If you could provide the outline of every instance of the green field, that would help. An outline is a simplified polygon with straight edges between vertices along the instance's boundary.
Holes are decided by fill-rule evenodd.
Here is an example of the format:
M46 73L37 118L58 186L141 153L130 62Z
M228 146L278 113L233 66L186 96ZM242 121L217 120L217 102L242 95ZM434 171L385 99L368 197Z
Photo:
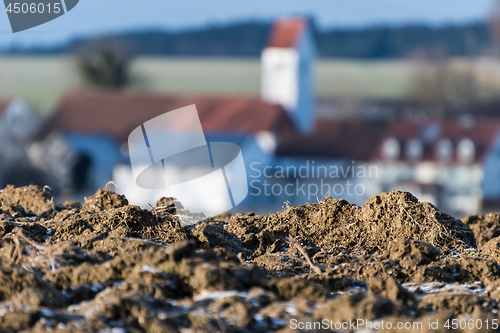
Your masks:
M188 94L251 95L258 95L260 84L260 64L258 59L211 58L138 58L133 64L132 70L136 80L136 89L151 91ZM360 61L320 60L316 67L316 88L318 96L355 97L399 97L405 93L412 76L412 63L403 61ZM69 90L81 87L74 59L67 57L5 57L0 57L0 97L8 97L19 96L24 98L41 111L45 113L53 109L62 95Z

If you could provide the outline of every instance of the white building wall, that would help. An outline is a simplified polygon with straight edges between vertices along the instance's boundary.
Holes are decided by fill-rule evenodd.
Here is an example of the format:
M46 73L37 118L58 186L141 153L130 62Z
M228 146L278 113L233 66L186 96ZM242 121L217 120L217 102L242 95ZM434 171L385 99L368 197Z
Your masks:
M31 137L35 135L41 123L40 117L38 115L23 99L14 99L7 107L0 118L0 134L3 136L8 136L9 140L20 141L27 142Z
M467 164L456 164L424 161L414 164L403 162L381 162L375 163L379 170L380 177L368 180L372 183L366 185L370 196L377 195L381 192L389 192L393 190L409 191L421 201L428 201L447 213L458 216L476 213L480 210L483 197L482 183L485 178L483 172L483 166L477 163ZM500 185L497 181L492 187ZM500 171L500 165L496 170Z
M485 199L500 199L500 132L495 139L493 144L490 149L486 157L483 162L484 181L482 182L482 186L483 194Z
M266 48L262 54L261 93L262 99L268 102L281 104L288 110L292 110L296 108L298 104L298 78L299 54L295 49L289 48Z
M26 151L29 141L36 135L41 123L40 118L32 108L22 99L15 99L9 104L0 117L0 173L11 167L27 162Z

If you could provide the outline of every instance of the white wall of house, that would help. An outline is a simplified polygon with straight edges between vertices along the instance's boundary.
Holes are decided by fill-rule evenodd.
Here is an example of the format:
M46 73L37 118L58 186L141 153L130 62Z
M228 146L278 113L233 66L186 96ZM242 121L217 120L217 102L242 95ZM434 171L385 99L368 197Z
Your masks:
M35 135L41 123L41 120L38 114L22 99L16 98L10 103L0 117L0 132L2 136L6 136L12 141L21 141L26 142Z
M165 190L157 189L145 189L138 186L135 181L130 164L131 163L124 163L115 165L112 172L112 180L117 185L116 192L120 193L126 196L130 204L136 205L145 208L150 208L149 205L155 206L156 201L163 197L168 196Z
M483 169L481 164L475 163L470 164L456 164L449 167L447 171L447 177L443 185L444 191L442 198L444 208L454 212L462 213L463 215L476 213L480 210L483 197L482 185L483 179Z
M4 172L6 169L27 163L27 158L26 154L27 146L31 139L36 135L41 123L40 117L24 100L17 98L11 102L0 116L0 174Z
M131 204L138 205L145 208L155 204L156 201L162 197L171 196L167 189L147 189L139 187L136 183L129 161L118 164L114 167L112 176L113 180L118 187L117 191L125 195ZM248 135L225 133L217 134L206 134L205 138L207 142L229 142L237 144L241 149L248 177L250 163L257 162L263 165L270 165L274 151L270 151L262 148L269 148L269 146L265 147L262 146L262 138L260 145L257 139L258 135ZM142 162L144 166L149 166L150 162L147 157ZM164 177L161 175L152 175L152 177ZM176 172L174 169L168 172ZM151 182L155 182L155 179L151 179ZM213 193L214 197L219 194ZM180 170L180 172L185 172L185 170Z
M483 194L485 199L500 199L500 132L496 137L488 153L483 162L484 178L482 185Z
M372 195L377 195L381 192L388 192L394 190L409 191L422 201L429 201L445 212L459 214L470 214L480 211L483 195L482 185L483 181L483 166L477 163L465 164L452 164L433 161L421 161L414 164L410 163L397 161L398 162L377 162L380 176L378 179L370 179L371 184L369 188L373 190Z
M300 58L298 51L294 48L280 48L268 47L263 51L261 59L262 63L261 90L261 95L262 99L268 102L281 104L286 110L293 110L298 106L299 92L299 75L298 70Z

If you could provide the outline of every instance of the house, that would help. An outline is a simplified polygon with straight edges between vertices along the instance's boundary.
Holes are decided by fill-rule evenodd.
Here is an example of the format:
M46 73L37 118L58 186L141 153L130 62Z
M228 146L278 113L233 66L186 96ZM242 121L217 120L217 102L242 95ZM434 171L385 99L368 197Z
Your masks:
M312 134L287 135L281 138L275 155L291 157L307 156L308 159L337 161L347 166L352 165L349 181L363 189L351 197L343 196L360 205L369 197L394 190L402 190L411 192L422 201L432 202L442 210L459 216L498 208L500 203L500 120L485 117L467 118L400 118L389 119L323 119L317 124L317 128Z
M182 96L144 93L140 92L107 90L105 91L76 91L64 97L50 121L50 130L62 133L67 143L77 151L88 158L90 163L88 188L94 189L103 186L111 180L124 187L124 191L132 202L145 205L161 197L160 191L154 192L137 187L130 179L132 179L128 154L127 140L129 135L136 127L157 116L188 105L196 105L200 119L207 141L222 141L236 143L241 147L245 161L260 161L267 164L275 149L277 138L283 133L296 130L288 114L280 105L266 102L257 97Z
M498 202L500 198L500 124L498 120L482 118L455 118L453 119L421 120L408 120L400 119L392 122L375 149L372 161L380 170L380 177L373 181L373 194L396 189L410 191L422 200L433 202L442 210L457 214L469 214L481 211L484 202Z
M23 178L23 170L29 168L26 155L26 148L29 143L37 134L42 122L37 112L27 103L23 99L17 98L9 100L0 100L0 184L6 185L8 183L19 184L20 179Z
M341 196L356 204L361 204L369 197L394 190L409 191L423 201L430 201L444 211L457 215L474 213L491 209L498 209L500 202L500 123L497 119L481 117L471 118L402 118L386 119L382 117L377 120L369 118L355 119L321 119L313 133L287 134L281 137L275 155L279 158L294 158L298 160L328 161L344 170L347 177L343 179L335 174L328 174L324 181L333 184L331 196L338 197L334 186L346 190L346 181L351 182L351 188L360 187L356 193L345 193Z
M300 182L310 184L312 193L316 192L315 183L318 187L318 198L321 199L327 195L337 199L342 198L356 204L361 205L374 194L373 184L378 184L379 170L378 166L372 163L373 153L378 147L388 128L389 123L385 120L347 119L332 119L322 118L317 121L315 130L311 133L285 133L280 139L275 154L277 161L295 161L296 166L308 162L311 172L305 177L301 177ZM309 195L297 198L299 203L314 201L317 197Z

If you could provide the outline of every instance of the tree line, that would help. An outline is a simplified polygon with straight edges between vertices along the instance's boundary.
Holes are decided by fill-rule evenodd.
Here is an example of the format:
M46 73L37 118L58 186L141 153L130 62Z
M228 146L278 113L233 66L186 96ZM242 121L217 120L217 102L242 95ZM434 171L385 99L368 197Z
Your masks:
M417 54L444 54L450 56L468 56L484 50L491 44L489 27L486 22L481 22L434 26L423 24L388 26L383 25L364 27L318 29L312 19L311 21L319 56L327 58L350 58L367 59L408 57ZM120 33L99 37L100 43L120 45L125 48L129 55L184 56L230 56L253 57L259 56L268 39L272 22L258 21L250 21L221 25L214 25L193 29L174 31L151 30ZM12 47L5 53L44 54L62 54L83 50L95 43L96 37L76 39L62 45L26 48Z

